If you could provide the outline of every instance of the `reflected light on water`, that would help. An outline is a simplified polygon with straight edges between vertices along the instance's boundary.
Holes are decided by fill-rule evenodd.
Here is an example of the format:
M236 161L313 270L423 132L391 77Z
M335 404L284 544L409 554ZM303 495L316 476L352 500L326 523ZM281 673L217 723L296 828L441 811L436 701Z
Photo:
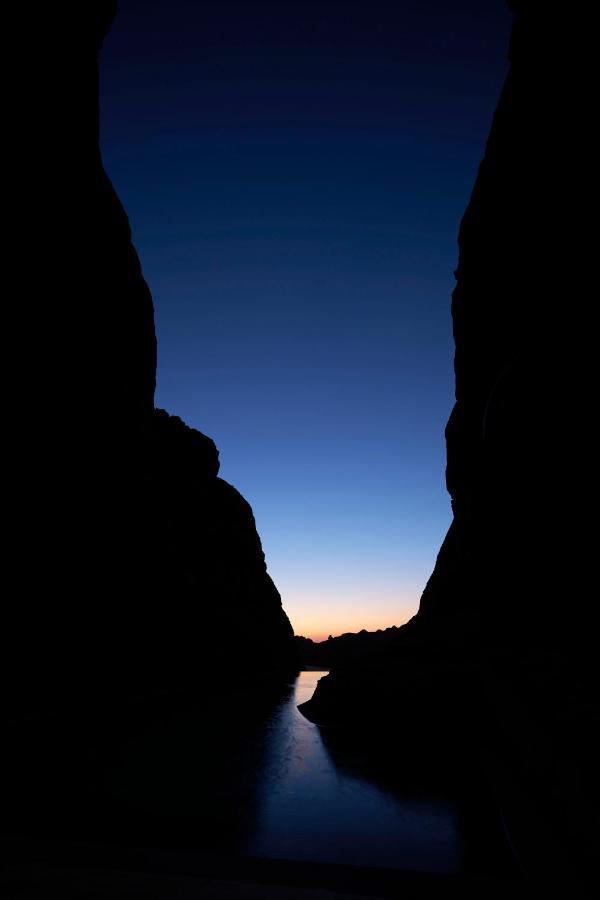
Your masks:
M291 696L282 701L270 722L268 740L269 753L265 769L262 810L248 852L257 856L446 872L457 871L460 867L462 852L454 810L450 803L403 798L337 768L323 743L318 728L303 717L296 707L311 696L318 681L326 672L301 672Z

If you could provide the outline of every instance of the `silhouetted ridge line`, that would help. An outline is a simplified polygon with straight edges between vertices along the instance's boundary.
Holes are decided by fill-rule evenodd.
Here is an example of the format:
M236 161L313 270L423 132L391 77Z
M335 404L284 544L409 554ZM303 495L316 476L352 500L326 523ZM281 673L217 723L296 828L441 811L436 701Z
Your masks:
M364 629L357 633L348 632L338 636L330 636L327 640L317 641L301 636L296 635L295 639L300 661L304 666L319 667L327 669L344 664L359 665L373 654L383 652L389 644L393 641L398 630L396 625L386 629L370 632Z

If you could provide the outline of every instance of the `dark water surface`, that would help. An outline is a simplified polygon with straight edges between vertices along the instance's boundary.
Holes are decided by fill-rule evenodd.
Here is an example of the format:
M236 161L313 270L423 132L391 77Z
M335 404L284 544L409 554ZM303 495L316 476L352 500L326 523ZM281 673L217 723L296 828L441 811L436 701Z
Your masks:
M296 706L309 698L323 672L302 672L292 685L272 691L250 673L243 686L218 690L218 671L204 673L200 691L176 704L169 700L100 711L97 707L59 718L21 723L6 731L4 772L8 773L2 817L4 833L144 847L184 849L223 856L254 857L448 873L503 869L505 852L501 838L489 825L489 804L465 811L459 791L428 762L419 772L408 759L392 758L391 777L383 777L380 767L333 745L330 738L302 716Z
M428 799L400 798L360 777L343 771L335 764L320 735L320 730L298 711L297 705L309 699L324 671L301 672L290 695L280 702L268 724L267 760L262 777L262 796L254 835L249 840L247 851L259 856L446 872L461 869L463 850L455 809L449 801Z

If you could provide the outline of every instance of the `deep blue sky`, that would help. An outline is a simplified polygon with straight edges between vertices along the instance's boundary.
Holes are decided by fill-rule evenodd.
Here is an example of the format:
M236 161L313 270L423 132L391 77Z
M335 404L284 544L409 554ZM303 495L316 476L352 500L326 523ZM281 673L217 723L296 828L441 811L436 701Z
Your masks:
M413 614L451 516L444 484L444 426L453 402L450 302L459 221L468 199L505 71L510 16L501 0L437 0L279 3L182 0L123 0L101 60L101 126L104 163L127 209L144 272L154 297L159 346L157 403L214 438L221 451L221 476L235 485L252 504L269 566L296 631L318 638L343 631L400 624Z

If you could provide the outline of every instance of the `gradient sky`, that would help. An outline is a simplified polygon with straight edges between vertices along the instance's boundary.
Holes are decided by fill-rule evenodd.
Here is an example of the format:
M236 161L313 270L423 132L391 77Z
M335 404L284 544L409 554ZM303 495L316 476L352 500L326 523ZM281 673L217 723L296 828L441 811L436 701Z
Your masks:
M419 0L388 2L277 2L173 0L120 0L120 11L103 50L101 65L101 123L104 164L129 214L135 243L154 298L159 347L157 404L214 438L221 452L221 476L235 485L252 504L269 566L296 632L320 639L332 633L401 624L413 615L452 514L444 483L445 450L443 432L453 401L450 299L457 254L456 235L469 196L505 71L510 17L502 0Z

